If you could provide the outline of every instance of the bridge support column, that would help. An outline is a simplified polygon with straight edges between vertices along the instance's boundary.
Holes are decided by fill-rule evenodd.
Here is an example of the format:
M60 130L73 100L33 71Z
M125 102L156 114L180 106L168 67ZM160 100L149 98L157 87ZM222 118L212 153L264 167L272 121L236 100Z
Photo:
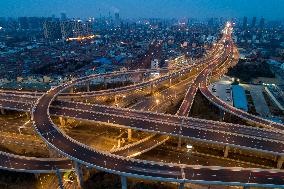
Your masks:
M107 78L104 78L104 87L107 88Z
M181 75L182 75L179 71L178 78L178 82L182 81L181 80Z
M56 173L58 180L58 182L60 189L64 189L62 178L62 174L60 173L58 169L57 168Z
M36 179L38 179L40 175L39 173L35 173L34 176L35 174Z
M70 93L74 93L74 87L70 87Z
M60 126L65 126L65 119L63 117L59 117Z
M140 81L143 82L145 81L145 78L143 73L141 73L140 77Z
M86 84L86 88L87 92L90 92L90 82L87 82Z
M181 148L181 137L179 135L178 140L178 148Z
M125 176L121 176L121 184L122 188L121 186L122 189L127 189L127 177Z
M1 114L4 115L5 113L5 109L1 108Z
M83 174L81 166L78 162L75 161L74 164L75 168L74 166L77 178L78 187L81 189L83 188Z
M225 146L224 153L224 157L227 158L229 153L229 146Z
M151 86L150 92L151 90L151 95L154 91L154 85L152 83L151 85L150 88Z
M118 102L118 96L116 95L114 96L115 104L119 103Z
M31 118L31 114L28 112L24 113L26 114L28 120L32 119Z
M132 140L132 129L127 129L128 133L128 141Z
M284 161L284 156L280 156L277 161L277 168L280 169L281 169Z
M219 107L220 119L218 120L223 121L224 120L225 112L221 109Z
M120 148L121 144L121 139L118 139L118 143L117 148Z
M184 189L185 185L184 183L180 183L179 186L179 188L177 189Z

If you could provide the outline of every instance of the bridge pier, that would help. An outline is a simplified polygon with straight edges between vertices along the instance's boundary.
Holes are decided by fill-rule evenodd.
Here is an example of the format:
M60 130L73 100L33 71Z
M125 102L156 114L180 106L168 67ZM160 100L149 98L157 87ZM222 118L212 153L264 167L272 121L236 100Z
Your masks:
M280 156L277 161L277 169L281 169L284 161L284 156Z
M40 175L40 173L34 173L36 179L38 179Z
M224 151L224 157L227 158L229 153L229 146L225 146Z
M150 88L151 86L150 92L151 90L151 95L154 91L154 84L151 84Z
M179 71L178 75L178 79L177 79L179 83L181 80L181 73Z
M87 82L86 85L86 91L89 92L90 92L90 82Z
M140 82L144 82L145 80L144 73L141 73L140 76Z
M70 87L70 91L68 92L73 93L74 93L74 87L72 87L74 86Z
M65 119L63 117L59 117L60 126L65 126Z
M116 95L114 95L114 100L116 105L118 102L118 96Z
M117 148L120 148L121 144L121 139L118 139L118 143Z
M184 189L185 185L185 183L180 183L178 189Z
M107 88L107 78L104 77L104 87Z
M180 135L178 138L178 148L181 148L181 140L182 140Z
M83 188L83 183L84 185L83 180L83 175L82 168L80 164L78 162L74 161L74 166L77 178L78 188L81 189Z
M127 189L127 177L125 176L121 176L121 188L123 189Z
M225 111L220 108L219 107L220 119L218 120L223 121L224 120L225 112Z
M128 133L128 141L132 140L132 129L127 129Z
M182 138L181 139L182 131L182 127L184 124L184 119L182 119L182 121L180 125L179 131L178 142L178 148L181 148L181 144L182 140L181 142Z
M60 173L58 169L56 169L56 173L58 180L58 182L60 189L64 189L62 178L62 174Z
M1 108L1 114L4 115L5 115L5 109Z
M25 112L26 115L28 120L32 119L31 118L31 114L29 112Z

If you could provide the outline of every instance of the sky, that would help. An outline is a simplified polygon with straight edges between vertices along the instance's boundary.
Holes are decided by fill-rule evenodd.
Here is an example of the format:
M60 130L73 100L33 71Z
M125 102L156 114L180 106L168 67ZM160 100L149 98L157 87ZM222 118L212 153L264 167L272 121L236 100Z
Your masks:
M39 16L50 16L54 13L58 18L61 12L65 12L69 18L78 18L97 17L101 14L103 16L107 16L109 12L113 15L115 12L119 12L122 18L147 18L151 17L166 18L179 18L186 17L199 18L222 17L227 17L231 18L235 17L239 18L245 16L251 17L255 16L259 17L263 17L270 20L284 19L284 0L0 0L0 17Z

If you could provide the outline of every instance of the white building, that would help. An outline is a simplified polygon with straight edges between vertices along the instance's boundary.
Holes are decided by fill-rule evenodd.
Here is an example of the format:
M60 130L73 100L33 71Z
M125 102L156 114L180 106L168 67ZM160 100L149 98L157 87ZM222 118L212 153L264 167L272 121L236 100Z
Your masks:
M155 59L151 61L151 69L158 69L159 67L159 63L158 59Z

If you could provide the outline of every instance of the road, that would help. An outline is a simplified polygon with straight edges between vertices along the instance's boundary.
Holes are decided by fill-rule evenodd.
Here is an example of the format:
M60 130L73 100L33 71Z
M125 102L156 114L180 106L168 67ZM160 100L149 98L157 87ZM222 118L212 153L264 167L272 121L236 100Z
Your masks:
M130 118L124 115L113 115L110 120L109 114L104 112L106 108L100 105L104 113L87 111L79 111L76 109L62 109L55 107L50 110L50 106L57 96L67 88L99 77L107 77L116 76L123 73L105 73L107 74L94 75L73 80L67 83L54 88L48 91L39 98L32 110L33 125L38 133L50 147L54 148L62 154L75 161L85 165L109 172L131 177L178 182L187 182L207 184L212 183L216 184L223 183L235 185L244 185L255 186L264 185L268 187L276 187L284 184L284 172L282 171L255 169L231 168L177 164L172 164L133 159L98 151L78 142L62 133L53 123L50 117L50 112L54 111L58 111L63 115L67 113L77 118L80 116L84 119L90 119L110 123L115 123L137 129L177 136L181 136L220 143L222 144L245 147L246 148L282 154L284 150L284 144L271 140L265 140L254 136L250 137L246 135L238 135L231 133L220 132L206 129L200 129L200 124L194 126L184 125L184 120L178 124L169 124L170 120L166 120L161 121L138 118ZM208 83L207 77L215 66L214 60L209 68L205 69L199 81L199 88L203 89ZM8 164L4 162L5 166L15 167L19 170L16 157L12 163ZM227 26L224 31L225 39L230 38L228 32L231 28ZM152 114L160 119L166 115L160 114ZM170 118L175 119L179 116L171 116ZM230 53L225 56L230 57ZM186 117L180 117L182 120ZM230 43L227 48L231 47ZM188 109L189 105L184 109ZM148 112L142 112L143 114Z

